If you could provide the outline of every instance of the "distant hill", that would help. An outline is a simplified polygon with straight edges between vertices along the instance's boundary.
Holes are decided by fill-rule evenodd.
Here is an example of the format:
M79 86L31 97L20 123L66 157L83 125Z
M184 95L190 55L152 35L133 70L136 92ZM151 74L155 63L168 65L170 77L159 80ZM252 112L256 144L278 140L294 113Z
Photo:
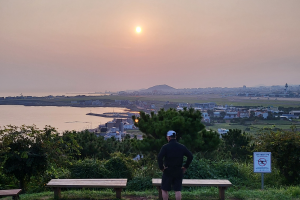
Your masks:
M172 87L165 84L163 85L157 85L149 88L145 90L142 91L150 91L148 92L155 91L162 91L166 92L168 91L172 91L176 90L176 89Z

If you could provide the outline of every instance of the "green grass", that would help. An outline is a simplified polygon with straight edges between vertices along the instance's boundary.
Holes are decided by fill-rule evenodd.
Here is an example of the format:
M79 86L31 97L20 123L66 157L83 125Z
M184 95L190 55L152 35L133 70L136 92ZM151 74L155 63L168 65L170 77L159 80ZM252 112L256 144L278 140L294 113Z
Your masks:
M289 187L275 188L255 189L240 188L240 189L233 187L227 189L225 193L226 199L237 200L274 200L278 199L283 200L300 200L300 186L291 186ZM115 200L115 192L109 189L97 190L82 189L80 190L68 190L62 192L62 199L65 200L89 200L105 200L109 199L111 200ZM182 193L182 200L191 200L195 199L200 200L218 200L218 189L215 187L195 187L191 188L185 188ZM144 191L143 192L127 191L126 190L122 192L122 199L127 200L133 199L137 199L137 197L144 197L139 199L155 200L158 199L158 193L156 189ZM19 196L21 200L53 200L54 194L53 192L42 192L44 193L24 194ZM170 200L175 200L174 192L170 192L169 197ZM3 199L4 200L12 199L8 197Z
M144 133L143 133L138 129L129 129L131 130L126 130L126 134L127 133L135 135L144 135Z
M296 128L300 130L300 121L294 120L293 122L281 120L260 120L256 121L247 121L245 125L243 125L236 123L216 123L212 126L208 126L205 128L210 129L216 131L220 128L231 129L239 129L246 132L251 133L255 133L259 131L264 128L276 129L274 128L276 128L284 130L289 130L292 128L290 127L294 125L297 127ZM250 128L250 132L249 129L247 132L246 128Z

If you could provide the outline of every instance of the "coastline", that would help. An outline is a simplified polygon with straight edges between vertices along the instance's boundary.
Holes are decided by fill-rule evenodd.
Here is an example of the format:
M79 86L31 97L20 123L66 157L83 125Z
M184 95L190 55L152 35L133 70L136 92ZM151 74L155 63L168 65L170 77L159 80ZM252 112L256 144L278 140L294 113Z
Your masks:
M139 109L135 106L126 106L115 104L96 105L84 105L67 103L53 102L45 102L41 101L33 102L20 101L12 100L14 101L6 100L0 100L0 105L13 105L32 106L46 106L65 107L81 107L85 108L102 107L113 107L124 108L129 112L134 112L142 110L140 109Z

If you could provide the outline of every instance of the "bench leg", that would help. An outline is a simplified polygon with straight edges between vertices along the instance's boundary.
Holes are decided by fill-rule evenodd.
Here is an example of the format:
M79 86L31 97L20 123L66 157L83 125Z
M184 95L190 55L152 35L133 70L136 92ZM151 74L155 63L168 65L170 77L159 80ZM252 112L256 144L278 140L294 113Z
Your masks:
M54 192L54 199L60 199L61 197L61 188L53 188Z
M164 199L162 197L162 193L161 186L157 186L158 191L159 195L159 200L160 200Z
M17 196L13 196L13 200L19 200L19 195L15 195Z
M225 190L228 188L224 187L219 187L219 199L221 200L225 200Z
M114 188L114 189L116 192L116 198L121 199L121 194L122 188Z

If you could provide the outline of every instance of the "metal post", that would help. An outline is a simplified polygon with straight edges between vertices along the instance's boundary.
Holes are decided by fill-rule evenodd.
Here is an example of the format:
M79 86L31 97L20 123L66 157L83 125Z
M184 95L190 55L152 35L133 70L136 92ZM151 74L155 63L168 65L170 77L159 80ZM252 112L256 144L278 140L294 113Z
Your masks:
M264 187L264 173L261 173L261 188L263 191Z

